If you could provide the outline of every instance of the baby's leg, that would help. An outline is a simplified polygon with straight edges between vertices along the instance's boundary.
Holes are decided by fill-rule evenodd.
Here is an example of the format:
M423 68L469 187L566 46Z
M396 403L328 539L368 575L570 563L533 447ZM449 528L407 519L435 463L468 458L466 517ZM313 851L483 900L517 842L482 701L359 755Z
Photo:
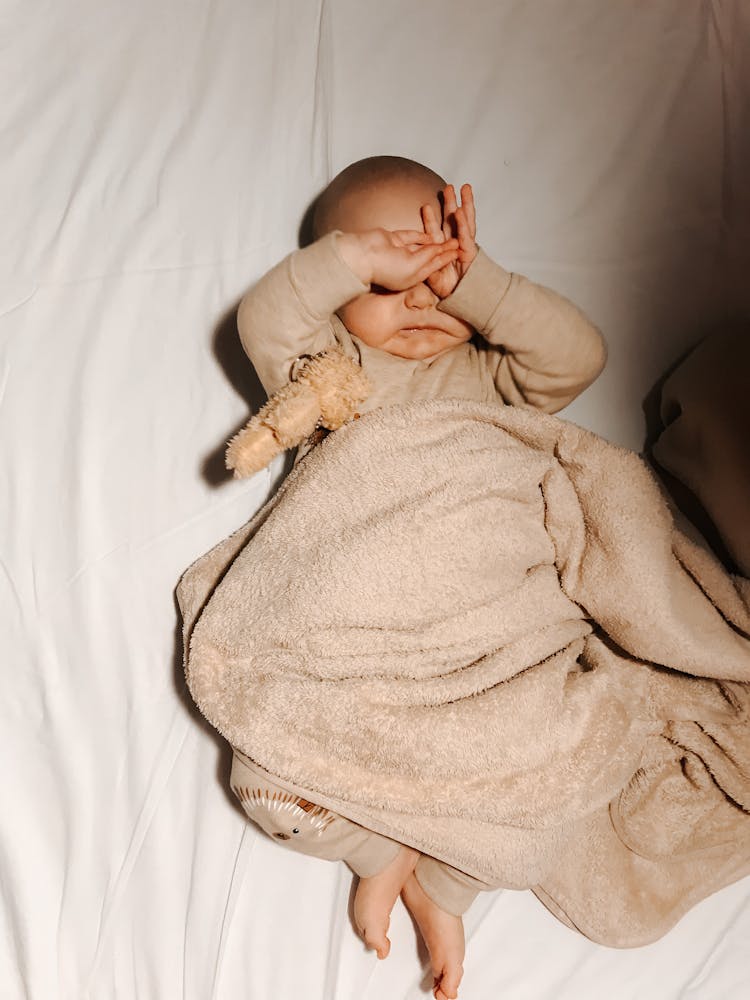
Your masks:
M430 955L434 980L433 993L436 1000L455 1000L462 977L465 952L465 938L462 918L448 913L440 908L421 887L416 877L412 872L403 889L402 899L417 923Z
M355 898L354 909L355 923L368 948L374 948L379 959L383 959L389 954L390 942L387 936L391 912L405 884L413 872L420 854L414 849L402 845L395 859L382 871L375 876L360 878Z

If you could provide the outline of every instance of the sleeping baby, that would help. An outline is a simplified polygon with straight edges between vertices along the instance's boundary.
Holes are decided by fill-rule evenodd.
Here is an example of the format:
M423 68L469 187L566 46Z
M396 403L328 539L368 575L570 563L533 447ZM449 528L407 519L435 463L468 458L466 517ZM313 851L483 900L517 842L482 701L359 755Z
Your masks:
M295 377L306 359L336 346L359 363L374 387L360 411L421 399L455 397L484 402L533 406L551 414L563 408L591 384L605 366L606 352L601 335L576 306L562 296L494 263L477 244L473 192L467 183L458 194L439 175L412 160L381 155L356 162L342 171L320 195L313 210L314 243L289 255L259 281L240 303L238 323L242 344L269 396ZM391 911L399 894L416 920L430 954L436 1000L455 999L462 974L464 943L462 916L480 890L494 888L438 860L372 832L325 809L235 749L231 785L248 815L274 838L298 850L321 858L345 860L359 877L354 907L355 924L366 943L383 959L391 948L387 935ZM313 441L299 449L296 461L303 460Z

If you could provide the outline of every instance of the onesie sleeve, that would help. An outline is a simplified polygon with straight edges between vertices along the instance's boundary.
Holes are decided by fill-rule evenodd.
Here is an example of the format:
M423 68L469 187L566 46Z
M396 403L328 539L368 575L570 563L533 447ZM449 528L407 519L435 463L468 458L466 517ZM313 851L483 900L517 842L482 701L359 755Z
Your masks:
M247 815L274 840L295 851L325 860L344 860L359 877L369 877L377 874L395 859L401 845L397 842L368 830L338 814L292 793L255 771L250 770L243 755L235 749L230 780L230 785Z
M438 308L470 323L485 341L485 356L499 394L505 403L531 405L551 414L566 406L596 379L605 366L607 353L602 335L577 306L561 295L518 274L510 273L493 261L481 249L453 293L439 303Z
M421 887L437 906L446 912L456 916L462 916L468 909L480 891L489 891L495 888L430 856L421 854L415 868L415 876Z
M294 371L295 363L301 356L312 355L338 345L331 319L336 310L369 289L349 268L338 251L338 231L328 234L310 245L289 255L267 273L243 298L239 306L237 322L241 343L251 361L266 392L270 395L288 382Z

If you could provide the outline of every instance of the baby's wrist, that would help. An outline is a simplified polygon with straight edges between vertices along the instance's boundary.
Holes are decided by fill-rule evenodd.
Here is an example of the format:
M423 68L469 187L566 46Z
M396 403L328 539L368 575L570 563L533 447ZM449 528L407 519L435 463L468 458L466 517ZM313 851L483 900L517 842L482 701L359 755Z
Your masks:
M372 281L372 268L369 249L363 236L359 234L341 232L338 237L338 248L342 258L353 273L366 285L370 285Z
M460 275L458 284L467 274L478 255L478 247L476 244L459 252L459 269Z

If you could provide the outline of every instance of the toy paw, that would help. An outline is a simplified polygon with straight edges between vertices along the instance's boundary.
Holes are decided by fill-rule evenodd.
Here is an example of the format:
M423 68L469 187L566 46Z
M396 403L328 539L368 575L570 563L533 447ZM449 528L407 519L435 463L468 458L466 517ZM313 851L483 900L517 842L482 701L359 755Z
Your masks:
M258 422L255 427L248 425L229 442L226 453L226 462L227 468L234 470L235 477L240 478L249 476L267 466L273 458L284 450L271 429Z
M302 442L319 427L334 431L357 414L357 409L370 393L371 385L358 363L336 349L315 356L303 364L294 379L281 388L229 443L226 454L226 465L238 477L248 476L264 468L277 454Z

